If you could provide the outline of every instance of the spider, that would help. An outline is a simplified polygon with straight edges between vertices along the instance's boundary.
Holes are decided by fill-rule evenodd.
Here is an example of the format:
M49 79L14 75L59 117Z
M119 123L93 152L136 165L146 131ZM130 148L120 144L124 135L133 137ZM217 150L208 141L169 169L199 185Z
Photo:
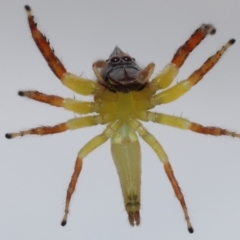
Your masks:
M162 164L176 196L183 210L189 232L193 234L193 228L189 216L185 200L175 176L167 155L157 139L142 125L141 121L158 123L185 130L190 130L197 133L219 136L223 135L240 138L240 134L213 126L204 126L181 117L148 111L161 104L166 104L176 100L187 92L202 79L205 74L216 64L228 48L235 43L235 39L231 39L214 54L206 60L200 68L196 70L187 78L170 87L178 72L190 53L208 34L213 35L217 30L210 24L202 24L176 52L171 60L160 73L150 80L155 64L151 63L142 69L129 54L124 53L119 47L115 47L107 60L99 60L92 65L97 81L86 79L68 72L55 54L48 40L39 30L30 9L26 4L25 8L31 33L34 41L53 72L63 85L77 93L87 96L92 95L93 101L89 102L49 95L36 91L18 91L19 95L44 103L63 108L78 114L84 114L95 113L95 115L77 117L56 125L39 127L15 133L8 133L4 136L10 139L31 134L38 135L54 134L70 130L93 126L100 124L106 125L105 130L84 145L77 155L73 174L67 190L64 216L60 225L66 226L71 198L76 186L77 181L82 168L83 160L88 154L111 138L111 152L119 177L125 206L128 216L129 223L133 226L140 224L140 214L141 198L140 193L141 159L140 145L138 139L138 135L150 146L157 155Z

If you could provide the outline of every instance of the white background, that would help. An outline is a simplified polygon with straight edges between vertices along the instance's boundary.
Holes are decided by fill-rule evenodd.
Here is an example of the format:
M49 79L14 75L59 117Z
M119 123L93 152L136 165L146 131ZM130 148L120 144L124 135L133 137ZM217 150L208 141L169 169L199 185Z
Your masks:
M72 173L77 152L91 138L102 131L103 126L94 127L50 136L41 137L31 136L10 140L4 138L5 133L42 125L53 125L74 117L73 113L19 97L16 91L32 89L65 97L75 97L81 100L88 99L73 93L64 87L53 74L40 54L31 38L24 9L25 1L1 0L0 5L0 67L1 71L0 88L0 113L1 117L0 140L0 240L27 240L116 239L124 240L187 239L197 240L232 239L240 239L240 140L227 137L213 137L148 123L147 127L161 143L168 154L178 180L185 196L195 233L192 235L188 233L181 208L175 197L161 164L152 150L142 140L142 195L141 226L133 228L129 226L123 204L118 177L110 153L109 141L87 157L72 202L67 227L60 227L64 206L66 190ZM184 117L204 125L214 125L240 132L240 4L239 0L203 0L199 1L155 0L88 1L78 0L74 1L58 0L46 1L28 0L40 28L48 37L57 54L70 72L90 78L94 77L91 67L92 63L98 59L106 59L116 45L132 55L143 66L152 61L156 64L155 74L168 63L179 46L185 42L195 29L205 22L214 24L217 29L216 35L207 37L191 55L181 69L177 81L185 78L231 38L236 38L236 44L232 46L220 61L202 81L183 97L173 103L156 108L157 111Z

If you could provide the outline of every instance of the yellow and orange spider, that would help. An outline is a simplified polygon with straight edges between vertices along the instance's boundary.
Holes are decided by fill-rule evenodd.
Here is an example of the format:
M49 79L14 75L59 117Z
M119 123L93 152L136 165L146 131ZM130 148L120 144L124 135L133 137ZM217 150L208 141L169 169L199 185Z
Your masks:
M93 126L99 124L107 124L103 132L92 139L78 152L73 174L67 190L65 210L61 225L66 225L71 198L76 186L77 181L82 168L83 159L92 151L110 139L112 156L119 176L126 210L128 214L129 223L133 226L140 224L140 214L141 198L140 194L141 170L141 160L140 145L138 139L138 135L153 149L162 163L176 196L180 203L183 210L189 232L193 234L193 228L190 221L184 197L174 174L166 153L155 137L142 125L141 121L149 121L199 133L217 136L225 135L240 138L240 134L216 127L199 125L184 118L148 111L158 105L171 102L182 96L201 80L206 73L216 64L224 53L236 41L232 38L218 51L206 60L201 67L192 73L189 77L173 86L169 87L178 73L179 69L183 64L192 50L209 34L214 34L217 30L210 24L202 24L176 52L172 59L158 75L151 80L149 80L154 70L154 63L149 64L142 70L132 57L122 51L119 47L115 47L107 60L100 60L92 64L97 81L86 79L67 72L64 66L56 56L47 39L38 29L29 6L25 6L31 33L37 46L53 72L65 86L77 93L87 96L92 95L93 101L89 102L49 95L35 91L19 91L18 95L58 107L61 107L78 114L84 114L95 113L95 115L74 118L54 126L44 127L39 127L15 133L8 133L4 136L9 139L19 136L24 136L29 134L40 135L54 134L70 130Z

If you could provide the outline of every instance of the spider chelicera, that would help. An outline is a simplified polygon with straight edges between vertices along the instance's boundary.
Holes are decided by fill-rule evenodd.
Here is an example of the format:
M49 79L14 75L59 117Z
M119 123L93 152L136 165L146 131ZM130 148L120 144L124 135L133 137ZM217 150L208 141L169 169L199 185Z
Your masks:
M209 34L214 34L217 30L210 24L202 24L176 52L172 59L159 74L150 81L150 77L154 70L154 63L150 63L143 69L139 67L134 58L122 51L119 47L115 47L108 60L100 60L92 64L97 81L86 79L67 72L64 66L56 56L47 39L38 29L29 6L25 6L32 36L37 46L53 72L65 86L77 93L88 96L93 95L93 102L85 102L53 95L48 95L35 91L18 91L19 95L41 102L66 109L75 113L82 114L97 113L93 115L74 118L54 126L45 127L39 127L15 133L7 133L5 137L10 139L19 136L24 136L29 134L40 135L52 134L101 124L108 124L103 132L92 139L78 152L73 174L67 191L64 216L61 225L66 225L70 202L82 167L83 159L92 151L111 138L111 150L120 180L125 207L129 221L132 226L140 224L140 215L139 211L141 206L140 193L141 158L140 147L137 135L141 137L155 152L162 163L176 196L180 203L183 210L189 232L193 234L193 228L190 221L184 197L174 174L166 153L154 136L146 130L140 121L149 121L199 133L217 136L224 135L240 138L240 134L216 127L204 126L181 117L148 111L158 105L171 102L182 96L201 80L206 73L215 65L224 53L236 41L232 38L218 51L206 60L200 68L195 71L186 79L170 87L179 70L192 50Z

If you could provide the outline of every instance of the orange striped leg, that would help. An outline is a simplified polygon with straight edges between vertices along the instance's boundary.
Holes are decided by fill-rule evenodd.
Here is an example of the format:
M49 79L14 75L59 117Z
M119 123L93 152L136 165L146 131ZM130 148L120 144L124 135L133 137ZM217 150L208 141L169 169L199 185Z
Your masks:
M15 133L6 133L5 136L6 138L11 139L16 137L21 136L21 137L27 135L42 135L53 134L63 132L67 130L68 130L67 125L66 123L62 123L54 126L47 126L39 127L23 131L22 131Z
M83 159L79 157L77 157L74 168L74 172L71 178L71 180L68 187L67 192L65 207L64 213L65 212L64 216L61 222L61 226L65 226L67 223L67 217L69 213L69 210L71 198L73 193L74 193L78 178L80 174L82 167L82 161Z
M172 169L167 155L164 150L160 144L152 134L148 132L138 120L134 119L130 119L126 121L128 122L127 123L133 130L138 132L138 133L142 138L155 152L159 158L159 160L163 163L165 171L169 179L175 193L175 194L181 205L184 213L185 219L187 223L188 230L191 234L194 231L192 226L190 220L188 213L187 208L184 197L179 186Z
M49 95L36 91L20 91L19 90L18 95L23 97L27 97L33 100L40 102L49 104L53 106L59 107L63 107L64 98L54 95Z
M61 62L58 58L54 53L54 51L50 46L48 39L41 33L37 27L37 25L31 12L31 8L27 5L26 4L25 9L27 13L30 30L33 38L38 48L47 62L49 66L55 75L60 79L63 84L72 90L83 95L87 95L94 94L96 90L97 86L97 83L88 79L83 78L67 72L65 68Z
M189 217L187 208L185 200L178 183L174 175L174 173L171 166L169 161L166 161L164 164L164 168L170 182L174 190L174 192L176 196L180 203L184 213L187 224L188 229L189 233L193 233L194 231L194 230L190 222L190 218Z
M53 72L60 80L64 74L65 72L66 74L66 70L65 68L58 58L55 56L54 51L50 46L48 39L39 31L37 27L37 23L34 20L34 18L31 12L31 8L27 5L25 7L28 17L28 21L32 36L37 46Z
M216 29L210 24L202 24L191 36L177 51L174 55L173 60L172 58L171 63L175 64L179 69L184 63L191 51L198 46L199 43L209 34L213 35L216 31Z
M94 112L98 113L102 113L111 112L115 109L113 103L109 102L85 102L73 99L68 98L64 98L54 95L49 95L36 91L20 91L17 93L21 96L27 97L34 100L52 105L52 106L61 107L67 110L80 114L85 114Z
M61 123L57 125L53 126L49 126L39 127L31 129L25 131L21 131L16 133L9 133L5 134L5 138L11 139L19 136L32 135L42 135L53 134L63 132L68 130L72 130L85 127L93 126L99 124L105 124L113 120L114 116L110 114L107 114L103 115L98 115L75 118L71 119L64 123Z
M123 121L119 120L116 120L108 125L103 132L99 135L90 140L79 152L75 163L74 172L72 176L71 180L69 184L66 197L65 210L64 216L62 220L61 225L64 226L67 224L67 219L69 212L69 208L72 195L74 193L79 175L81 171L82 167L82 162L85 157L99 146L106 142L121 125Z
M203 126L197 123L189 121L189 120L184 118L160 113L149 112L145 111L139 111L136 115L136 117L143 121L150 121L165 125L186 130L190 130L194 132L211 135L218 136L228 136L240 138L240 133L238 133L217 127L211 126Z
M231 39L218 51L213 55L206 60L202 66L191 74L187 79L182 81L178 83L172 87L155 95L151 98L151 102L154 106L159 104L168 103L177 99L183 95L188 91L192 88L191 87L198 83L208 71L210 71L219 60L228 48L235 43L235 39Z
M228 136L240 138L240 133L238 133L221 128L212 126L203 126L197 123L191 122L189 129L190 130L194 132L205 134L217 136Z
M171 84L178 73L179 68L182 66L185 61L192 50L197 47L200 42L205 38L207 34L214 34L216 31L214 27L210 24L202 24L191 36L185 43L185 44L180 47L174 55L174 56L170 63L166 65L162 71L150 82L149 86L151 90L155 91L166 88Z
M188 77L187 81L193 86L199 82L208 71L210 71L219 60L228 48L235 43L235 39L230 39L223 47L212 56L208 58L200 68L195 71Z

